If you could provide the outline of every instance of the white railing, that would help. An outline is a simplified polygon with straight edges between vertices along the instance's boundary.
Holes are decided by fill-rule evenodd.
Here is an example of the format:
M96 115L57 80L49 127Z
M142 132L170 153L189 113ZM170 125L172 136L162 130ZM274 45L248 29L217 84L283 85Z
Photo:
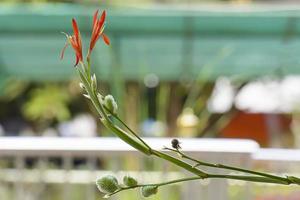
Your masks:
M144 156L122 141L116 138L45 138L41 137L37 138L4 137L0 139L0 199L31 200L42 199L43 195L55 194L48 191L50 185L61 185L61 191L59 197L47 199L60 199L64 200L71 199L74 192L74 185L81 185L80 189L85 195L80 199L85 199L90 200L99 199L100 195L95 190L95 181L96 177L109 173L113 173L120 177L125 173L123 167L130 170L131 173L138 177L140 181L147 182L154 182L184 176L183 172L178 172L175 168L163 161L155 159L149 158L145 161ZM279 173L284 173L299 170L300 154L300 150L266 149L260 149L257 143L249 140L211 139L179 139L183 150L187 153L195 157L212 162L220 162L248 168L252 168L257 165L269 166L268 169ZM187 199L191 200L198 199L221 200L229 199L229 195L228 188L231 183L225 180L208 180L200 182L192 182L184 184L180 188L179 199ZM146 138L146 142L156 149L161 149L165 146L170 146L171 138ZM243 199L251 199L251 192L249 184L244 185L244 195ZM165 187L159 195L161 199L168 199L168 187ZM72 162L80 157L79 163ZM153 170L145 172L144 169ZM56 163L54 168L52 162ZM152 167L147 166L150 163ZM84 161L84 165L80 164Z

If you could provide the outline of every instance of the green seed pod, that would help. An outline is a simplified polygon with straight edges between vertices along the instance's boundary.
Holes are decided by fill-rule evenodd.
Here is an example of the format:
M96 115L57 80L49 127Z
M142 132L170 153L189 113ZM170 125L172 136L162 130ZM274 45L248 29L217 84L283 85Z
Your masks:
M104 105L114 114L118 113L117 112L118 107L117 104L112 95L107 95L106 97L105 95L104 101Z
M127 175L128 176L124 176L123 181L124 185L128 186L129 187L136 186L138 182L137 181L137 180L132 177Z
M110 175L106 175L108 176L105 176L101 178L96 181L96 184L99 190L104 193L109 194L114 192L119 189L118 181L117 180L114 176Z
M141 193L143 197L148 197L157 193L158 189L158 186L143 186L141 189Z

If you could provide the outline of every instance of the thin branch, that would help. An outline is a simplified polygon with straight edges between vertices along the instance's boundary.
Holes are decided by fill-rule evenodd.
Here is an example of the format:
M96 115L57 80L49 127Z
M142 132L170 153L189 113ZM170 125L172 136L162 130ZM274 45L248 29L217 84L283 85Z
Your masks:
M256 175L261 176L278 180L287 182L291 182L286 178L266 173L249 170L231 166L220 164L214 164L206 162L200 161L185 154L177 149L174 149L165 147L165 149L178 153L181 157L192 161L196 163L197 164L193 167L201 166L199 165L206 166L216 168L227 169L242 172Z

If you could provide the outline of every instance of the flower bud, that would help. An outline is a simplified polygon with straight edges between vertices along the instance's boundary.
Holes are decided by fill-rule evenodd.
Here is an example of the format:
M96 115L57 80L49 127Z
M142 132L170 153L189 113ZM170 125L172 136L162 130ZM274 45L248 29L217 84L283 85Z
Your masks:
M158 189L158 186L148 185L150 186L143 186L141 189L141 193L143 197L148 197L157 193Z
M114 176L110 175L106 175L108 176L105 176L101 178L96 181L96 184L99 190L104 193L109 194L114 192L119 189L118 181L117 180Z
M113 114L117 114L117 110L118 108L117 104L112 95L109 95L105 96L104 100L104 104Z
M124 176L123 181L124 185L128 186L129 187L136 186L138 182L137 181L137 180L132 177L127 175L128 176Z

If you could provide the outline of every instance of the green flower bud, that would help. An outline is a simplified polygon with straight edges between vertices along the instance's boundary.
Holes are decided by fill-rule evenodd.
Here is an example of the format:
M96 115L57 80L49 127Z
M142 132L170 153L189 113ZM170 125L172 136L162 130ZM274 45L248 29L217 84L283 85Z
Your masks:
M104 105L114 114L118 113L117 112L118 107L117 104L112 95L107 95L106 97L105 95L104 101Z
M123 181L124 185L128 186L129 187L136 186L138 182L137 181L137 180L132 177L127 175L128 176L124 176Z
M105 176L101 178L96 181L96 184L99 190L103 193L109 194L114 192L119 189L118 181L117 180L114 176L110 175L106 175L108 176Z
M150 186L143 186L141 189L141 193L143 197L148 197L157 193L158 189L158 186L152 186L148 185Z

